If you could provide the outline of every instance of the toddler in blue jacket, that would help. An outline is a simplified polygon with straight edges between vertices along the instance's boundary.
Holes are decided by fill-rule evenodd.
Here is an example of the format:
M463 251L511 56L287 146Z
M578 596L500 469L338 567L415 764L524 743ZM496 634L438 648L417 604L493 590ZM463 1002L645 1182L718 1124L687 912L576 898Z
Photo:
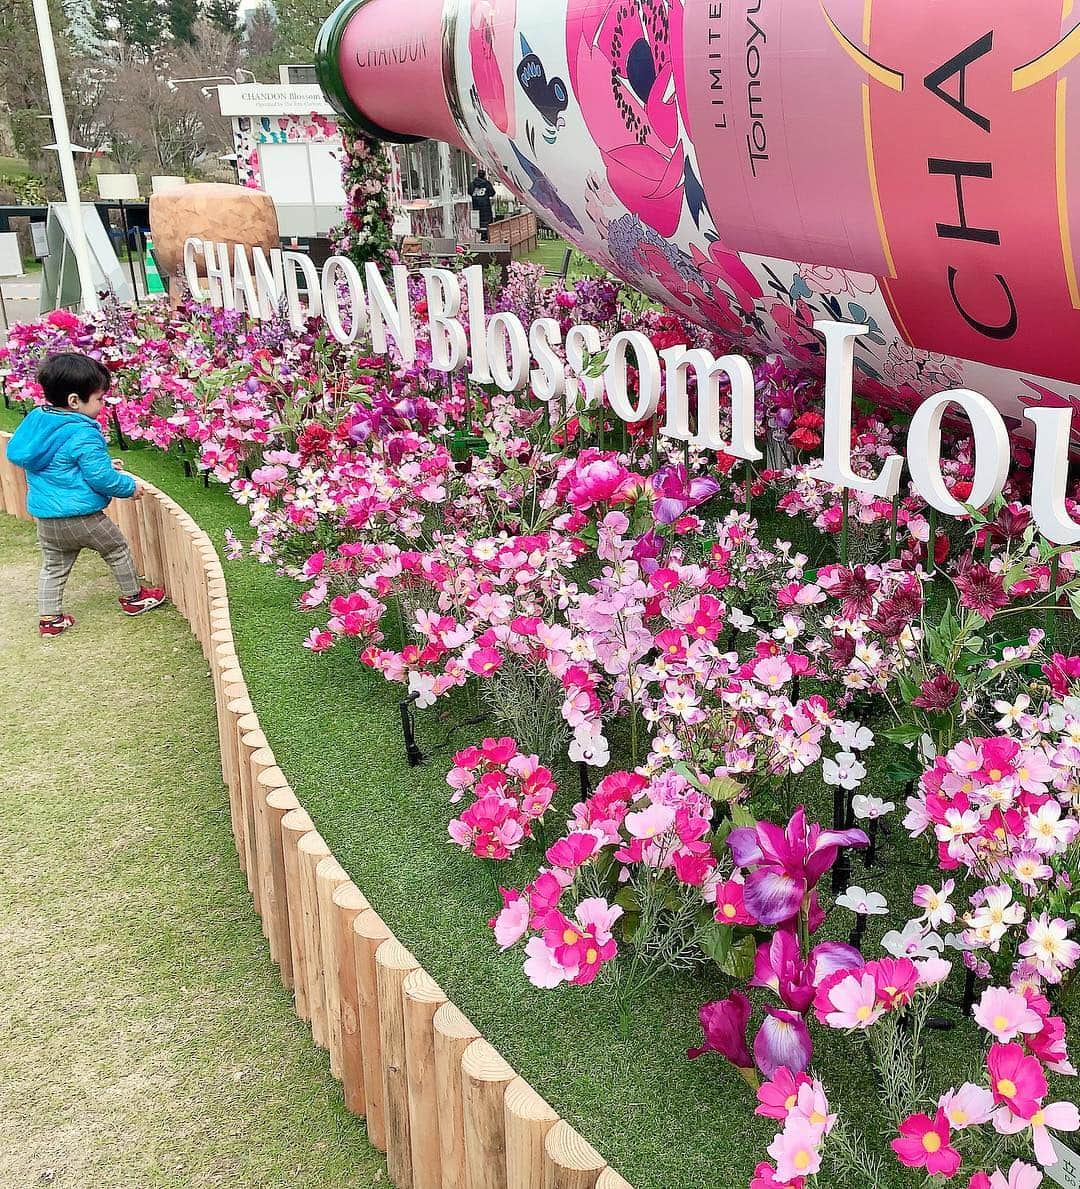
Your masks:
M7 459L27 471L28 512L36 518L43 562L39 583L39 634L56 637L74 625L74 618L62 612L62 597L68 577L81 549L93 549L103 557L120 586L120 606L126 615L139 615L165 603L165 591L141 585L127 539L103 511L113 498L141 498L138 482L112 461L97 420L111 381L110 372L98 361L80 353L66 352L50 356L39 369L38 378L48 405L31 410L8 442Z

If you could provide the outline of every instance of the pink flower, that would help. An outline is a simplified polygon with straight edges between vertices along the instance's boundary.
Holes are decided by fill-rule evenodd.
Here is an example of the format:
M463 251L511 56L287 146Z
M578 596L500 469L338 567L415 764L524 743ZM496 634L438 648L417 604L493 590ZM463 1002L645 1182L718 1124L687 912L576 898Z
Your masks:
M950 1126L958 1130L983 1124L993 1116L995 1104L993 1096L986 1088L970 1083L966 1083L958 1088L949 1090L939 1099L938 1106L944 1111Z
M757 1091L759 1104L755 1111L757 1115L784 1121L797 1105L799 1091L802 1086L812 1084L812 1079L803 1072L794 1074L784 1066L776 1070L771 1079L762 1084Z
M992 1034L999 1043L1006 1044L1022 1034L1029 1035L1038 1034L1043 1026L1041 1018L1030 1006L1022 994L999 987L991 987L984 991L979 1002L973 1009L973 1015L977 1023Z
M718 1052L737 1068L745 1079L748 1073L753 1078L753 1062L747 1046L746 1035L751 1009L749 1001L743 993L736 990L726 999L703 1004L699 1009L699 1019L705 1039L701 1045L687 1050L687 1057L692 1060L708 1052Z
M665 834L675 823L675 810L669 806L661 804L651 804L644 810L627 814L624 820L626 828L632 837L646 840Z
M969 1183L969 1189L1038 1189L1043 1183L1043 1174L1036 1168L1017 1159L1011 1166L1007 1177L998 1169L989 1177L983 1172L974 1174Z
M907 958L884 958L868 963L866 969L873 973L878 999L888 1011L902 1007L910 1002L918 985L918 973L912 961Z
M891 1141L891 1146L902 1164L910 1168L925 1168L928 1176L940 1175L946 1178L953 1177L961 1165L961 1155L950 1145L951 1135L949 1125L943 1110L939 1108L933 1120L925 1114L920 1113L909 1115L900 1125L900 1137Z
M1016 1134L1030 1127L1034 1151L1037 1159L1044 1167L1057 1163L1057 1156L1048 1129L1070 1132L1080 1129L1080 1113L1074 1103L1060 1102L1040 1107L1028 1118L1021 1117L1004 1107L994 1118L995 1129L1002 1134Z
M504 906L492 924L496 940L502 950L506 950L518 942L527 933L530 920L530 911L528 899L519 892L511 892L499 888L504 901Z
M746 908L764 925L777 925L797 915L807 895L813 890L821 876L834 865L840 846L867 846L869 840L861 829L837 831L824 830L820 825L807 823L804 806L798 806L786 830L767 822L758 822L755 827L741 827L731 831L727 840L735 864L746 871L744 893Z
M719 923L733 925L747 925L756 923L753 917L746 909L743 896L743 884L735 879L729 879L716 888L714 917Z
M823 1022L836 1029L865 1029L873 1025L886 1009L878 1001L876 985L873 974L869 972L860 972L846 976L831 986L823 986L819 991L815 1006L816 1013Z
M335 636L329 631L320 631L313 627L304 641L303 646L316 653L326 651L334 646Z
M559 840L548 848L545 856L552 865L568 871L575 871L598 851L599 841L593 833L573 833Z
M822 1129L813 1126L800 1116L792 1115L789 1119L784 1129L766 1149L776 1162L776 1176L782 1182L797 1177L816 1175L821 1166L820 1142Z
M496 671L504 663L501 655L496 649L488 647L481 647L473 651L467 662L467 667L475 674L481 676L487 676Z
M1008 1045L992 1044L987 1057L987 1065L990 1077L990 1088L996 1102L1005 1106L1014 1114L1029 1120L1036 1112L1048 1088L1046 1077L1038 1060L1025 1054L1020 1044L1013 1043Z
M776 1168L767 1162L760 1162L755 1168L753 1177L748 1189L804 1189L805 1179L799 1176L787 1181L781 1181L776 1178Z
M568 979L570 973L559 962L553 950L539 937L533 937L526 943L525 950L527 957L523 967L524 973L534 986L544 989L552 989Z

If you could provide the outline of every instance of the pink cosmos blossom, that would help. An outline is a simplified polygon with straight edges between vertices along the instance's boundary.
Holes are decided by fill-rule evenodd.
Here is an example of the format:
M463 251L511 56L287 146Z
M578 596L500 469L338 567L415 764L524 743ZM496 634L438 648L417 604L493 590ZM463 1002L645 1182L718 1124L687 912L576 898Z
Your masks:
M593 833L572 833L554 843L546 852L547 861L556 867L569 871L575 871L598 851L600 843L598 839Z
M776 1070L771 1079L764 1082L756 1092L759 1104L755 1111L758 1115L783 1121L796 1107L800 1088L805 1085L812 1085L812 1079L805 1073L794 1074L784 1066Z
M987 1066L990 1077L990 1088L996 1102L1008 1108L1010 1112L1026 1120L1035 1114L1048 1088L1045 1075L1039 1062L1036 1058L1025 1055L1023 1048L1017 1043L1007 1045L995 1044L991 1046L987 1058Z
M992 987L985 990L973 1010L973 1015L977 1023L992 1034L999 1043L1006 1044L1022 1034L1038 1034L1042 1028L1042 1021L1023 995L1000 987Z
M716 888L714 917L720 924L743 925L756 924L755 920L745 907L742 882L732 878L727 880Z
M995 1104L993 1096L986 1088L972 1083L965 1083L958 1088L947 1091L938 1101L938 1105L945 1114L950 1126L958 1131L968 1127L981 1125L989 1121L994 1113Z
M951 1145L951 1133L944 1111L939 1108L934 1118L918 1112L909 1116L900 1124L900 1137L891 1141L891 1146L902 1164L910 1168L925 1168L929 1176L940 1175L947 1178L954 1176L961 1164L961 1156Z
M1033 1147L1037 1160L1044 1166L1056 1164L1058 1159L1050 1135L1050 1129L1066 1132L1072 1132L1080 1129L1080 1112L1075 1104L1067 1102L1059 1102L1040 1106L1029 1118L1017 1115L1006 1107L1002 1108L994 1118L995 1129L1003 1134L1016 1134L1030 1128Z
M749 1189L804 1189L805 1183L805 1178L801 1176L794 1177L789 1180L783 1180L777 1179L777 1171L775 1167L767 1162L759 1162L755 1168L753 1177L750 1182Z
M878 1002L875 980L873 974L856 972L841 979L834 984L820 989L815 1004L815 1011L821 1021L836 1029L864 1029L874 1025L886 1008Z
M1038 1189L1044 1182L1043 1174L1036 1168L1017 1159L1011 1166L1007 1176L999 1170L995 1170L990 1176L983 1172L976 1173L970 1179L968 1189Z
M821 1168L821 1129L813 1126L800 1116L791 1115L783 1129L766 1150L776 1163L776 1176L781 1182L790 1180L795 1177L814 1176Z
M530 907L527 898L520 893L499 889L504 901L504 907L492 923L494 934L501 950L505 950L516 944L528 930L530 919Z

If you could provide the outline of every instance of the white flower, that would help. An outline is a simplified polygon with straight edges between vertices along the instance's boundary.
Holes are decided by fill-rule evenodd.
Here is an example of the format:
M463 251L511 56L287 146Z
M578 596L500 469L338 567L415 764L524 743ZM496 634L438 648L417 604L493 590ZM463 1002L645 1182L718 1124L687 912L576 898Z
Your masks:
M1020 718L1024 716L1031 703L1030 696L1021 693L1012 704L1004 700L994 701L994 708L1002 716L995 725L1001 730L1007 730L1017 723Z
M873 744L874 738L873 732L867 727L857 722L838 720L831 724L830 731L831 737L834 743L846 751L861 751L867 749Z
M943 949L944 942L936 932L924 932L922 924L917 920L909 920L900 931L894 930L886 933L881 942L882 948L895 957L902 957L926 959L932 957Z
M886 898L880 893L872 891L868 892L859 886L852 885L840 896L835 900L838 906L846 908L859 915L883 915L887 913L888 907Z
M756 622L753 617L744 613L736 608L731 608L729 612L729 620L733 627L739 632L747 632L751 630Z
M873 796L857 794L852 799L852 810L856 818L860 820L877 820L891 813L895 808L895 804Z
M823 778L826 784L837 786L850 790L858 787L862 780L866 775L866 768L852 752L839 752L835 760L825 759L822 764Z

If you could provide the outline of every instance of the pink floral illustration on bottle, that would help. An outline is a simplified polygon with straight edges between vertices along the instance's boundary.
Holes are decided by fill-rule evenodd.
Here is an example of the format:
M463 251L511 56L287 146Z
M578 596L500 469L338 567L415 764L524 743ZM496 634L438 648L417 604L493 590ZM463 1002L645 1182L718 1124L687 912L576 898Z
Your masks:
M514 104L511 67L514 58L513 43L517 3L495 5L489 0L473 0L469 36L469 52L476 95L483 111L503 134L513 135Z
M684 200L685 150L681 139L676 99L677 81L671 46L679 43L672 33L683 0L570 0L567 22L567 53L572 87L586 124L603 157L611 189L625 207L662 236L672 236L679 225Z

